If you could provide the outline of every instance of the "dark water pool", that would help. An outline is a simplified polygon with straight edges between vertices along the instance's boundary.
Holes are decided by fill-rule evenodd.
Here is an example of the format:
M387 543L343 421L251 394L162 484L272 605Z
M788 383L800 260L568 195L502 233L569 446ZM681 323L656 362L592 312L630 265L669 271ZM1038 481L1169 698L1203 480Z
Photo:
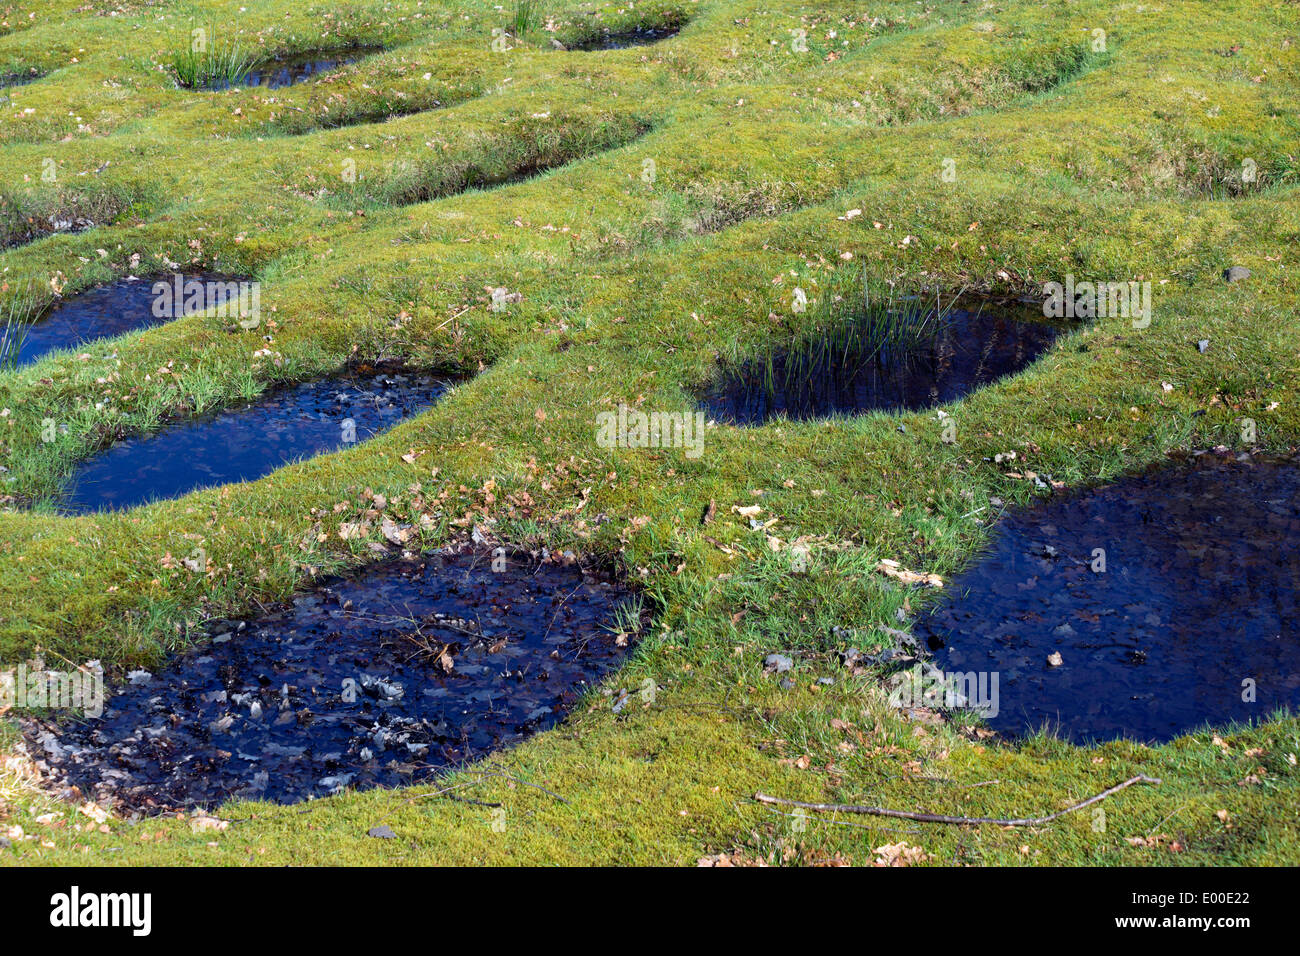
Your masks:
M826 335L820 333L723 371L720 380L704 392L704 405L718 421L752 426L778 415L800 420L881 410L918 410L947 403L1030 364L1070 326L1043 320L1040 309L1027 306L988 305L981 307L955 308L927 324L925 332L902 347L875 344L866 328L840 327Z
M344 65L355 62L365 57L383 51L378 48L358 48L358 49L329 53L311 52L257 63L238 82L218 81L205 85L206 89L219 90L228 89L233 86L246 87L280 88L307 81Z
M69 479L59 503L70 514L132 507L157 499L173 498L200 488L260 478L285 464L361 441L434 404L453 382L425 372L359 371L276 390L247 405L165 427L155 434L124 439L81 463Z
M656 43L676 35L680 30L679 26L665 27L649 27L618 32L604 31L568 45L568 49L580 51L611 50Z
M45 75L33 69L27 72L13 73L0 75L0 89L25 85L42 78Z
M175 283L173 275L151 280L127 277L67 298L51 308L15 337L17 341L16 364L26 364L53 350L78 346L96 339L109 338L130 331L165 323L176 317L226 302L232 285L241 282L241 278L205 272L181 273L181 283L202 283L205 291L203 306L187 310L183 296L175 309L158 307L165 314L155 315L155 305L160 299L153 291L155 282ZM0 345L0 355L8 353Z
M8 197L0 196L0 246L0 250L8 250L58 234L76 234L95 227L97 223L73 209L44 218L29 217L6 201Z
M291 802L353 788L396 787L510 744L556 723L592 683L618 664L626 650L608 628L625 594L603 577L577 568L513 555L494 572L492 554L436 554L382 564L354 578L340 579L252 622L228 621L212 626L212 637L155 674L134 673L133 682L108 699L100 719L80 724L26 723L26 734L57 775L89 796L108 797L144 811L215 804L234 796Z
M1261 720L1274 708L1300 706L1300 465L1294 462L1238 461L1207 454L1185 464L1157 469L1090 492L1055 500L1007 516L997 528L989 554L950 584L952 598L918 621L915 633L935 650L935 664L944 671L999 674L998 714L988 723L1011 735L1049 725L1074 742L1124 738L1165 741L1207 723ZM1051 654L1060 654L1059 667L1048 663Z

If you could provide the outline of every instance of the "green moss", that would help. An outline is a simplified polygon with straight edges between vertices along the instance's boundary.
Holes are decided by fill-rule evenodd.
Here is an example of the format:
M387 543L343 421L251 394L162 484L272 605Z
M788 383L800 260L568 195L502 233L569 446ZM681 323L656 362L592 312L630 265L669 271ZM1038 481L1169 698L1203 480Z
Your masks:
M109 834L50 827L53 850L24 841L0 860L121 863L498 862L688 862L724 851L783 862L872 861L875 847L905 839L941 863L1296 863L1296 720L1188 736L1163 747L996 743L961 725L906 725L885 709L881 688L834 669L835 627L860 629L871 643L925 601L870 572L881 556L949 576L981 546L991 496L1022 504L1034 490L984 459L1014 448L1018 464L1074 485L1101 483L1183 448L1241 444L1240 417L1256 419L1261 449L1292 449L1300 436L1298 298L1287 253L1300 229L1294 169L1299 54L1285 8L1258 1L1208 5L879 3L747 0L547 6L524 43L497 53L491 40L511 11L453 1L317 8L270 0L157 9L141 3L112 18L49 2L0 29L0 59L48 74L0 99L0 158L11 225L44 216L72 198L115 197L88 232L36 239L0 253L0 299L55 284L67 295L113 278L194 263L258 275L270 328L248 333L199 315L0 375L0 492L28 501L49 494L69 467L116 432L142 430L361 358L392 356L482 372L425 414L362 446L285 468L262 480L116 514L72 519L15 508L0 514L0 662L44 650L129 667L179 647L205 618L284 597L323 572L365 561L369 547L336 534L366 488L387 494L394 517L433 516L421 545L437 547L472 513L508 539L569 547L619 563L659 612L658 631L606 689L657 682L656 702L615 715L601 695L561 727L472 769L504 771L559 793L567 802L503 778L469 775L410 791L347 794L302 808L230 805L225 833L192 832L184 821L111 822ZM949 407L959 440L946 445L933 412L707 431L704 455L598 447L595 415L620 403L682 411L724 355L755 352L812 319L791 311L794 286L814 300L846 262L880 286L1028 293L1061 276L1156 284L1151 327L1105 319L1064 339L1032 367ZM366 41L389 51L297 87L217 93L176 89L165 63L194 16L229 23L243 48L281 52ZM930 826L906 835L812 816L806 828L749 800L753 792L987 816L1048 813L1140 771L1165 781L1110 797L1102 831L1086 811L1035 831ZM557 51L545 40L666 23L683 29L662 43L607 52ZM783 693L759 670L763 654L796 650L798 687ZM494 831L489 810L421 794L460 783L473 798L505 804L506 829ZM202 546L213 560L208 577L162 567L162 557ZM729 507L758 503L779 524L756 533ZM811 571L792 575L787 546L800 538L811 547ZM1 810L33 832L31 794ZM1248 282L1227 286L1219 272L1234 263L1253 270ZM503 312L490 308L496 286L523 294ZM53 444L39 439L46 418L68 427ZM366 839L383 822L399 840Z

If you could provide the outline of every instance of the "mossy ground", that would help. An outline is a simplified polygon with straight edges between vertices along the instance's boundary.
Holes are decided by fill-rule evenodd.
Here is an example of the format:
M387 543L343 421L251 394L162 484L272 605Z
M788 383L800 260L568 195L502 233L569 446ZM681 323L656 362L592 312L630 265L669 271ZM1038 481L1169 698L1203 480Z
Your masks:
M1186 448L1243 447L1242 417L1257 422L1256 448L1280 453L1300 443L1300 326L1295 317L1300 68L1294 5L1265 2L880 3L755 0L550 4L533 34L492 49L512 13L475 0L350 3L18 1L0 22L0 76L38 71L38 82L0 90L0 237L0 292L72 293L115 277L194 263L260 278L264 324L252 332L200 315L0 375L0 462L14 507L0 514L0 658L7 666L36 651L124 666L157 661L208 617L283 598L321 572L365 561L369 542L340 540L337 529L383 493L392 517L433 516L420 544L432 548L476 524L512 544L572 549L620 564L657 612L655 627L608 689L656 682L656 697L615 714L601 694L559 728L473 768L508 772L563 796L472 773L411 791L356 793L301 806L227 805L221 834L170 819L95 824L72 808L42 824L49 803L14 766L0 781L2 824L34 833L0 858L25 863L686 863L727 853L743 860L870 863L902 839L936 863L1251 864L1300 862L1299 720L1193 734L1164 746L997 743L968 726L899 720L876 683L836 669L834 626L857 629L864 644L932 598L872 572L881 557L948 577L979 550L995 495L1014 505L1034 496L1029 470L1072 486L1100 483ZM599 448L595 415L624 403L649 411L685 411L716 366L812 319L790 309L795 285L815 304L834 269L848 266L903 288L1029 293L1064 277L1155 283L1152 324L1105 318L1067 338L1030 369L949 407L958 441L946 444L934 412L709 430L704 451ZM122 431L143 430L356 360L391 358L482 372L433 409L369 443L236 485L113 515L63 519L43 503L73 462ZM216 93L178 89L165 66L193 27L211 22L267 54L379 44L388 50L300 87ZM1104 829L1086 812L1031 831L810 816L807 825L751 801L753 792L989 817L1046 814L1139 772L1164 779L1108 799ZM651 46L596 52L552 50L545 16L561 40L640 25L683 24L679 35ZM769 651L795 652L797 687L782 692L760 666ZM24 242L52 212L89 217L96 228ZM505 828L487 807L419 795L459 783L457 794L505 805ZM779 523L757 533L730 507L755 504ZM812 547L808 573L791 574L790 541ZM199 547L211 560L206 575L170 561ZM1228 286L1219 273L1233 263L1251 268L1250 280ZM523 294L503 312L492 308L492 287ZM1017 450L1014 472L990 459ZM398 840L365 837L387 822Z

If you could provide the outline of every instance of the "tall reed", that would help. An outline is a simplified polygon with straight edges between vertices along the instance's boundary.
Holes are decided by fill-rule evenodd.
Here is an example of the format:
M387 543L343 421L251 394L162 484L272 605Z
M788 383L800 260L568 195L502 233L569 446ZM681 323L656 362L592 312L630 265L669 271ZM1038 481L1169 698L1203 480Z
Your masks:
M521 39L540 25L543 0L516 0L513 13L513 34L516 39Z
M255 55L241 47L238 42L219 39L215 25L204 28L192 29L183 48L171 52L170 64L180 85L188 89L215 88L236 85L246 78L256 61Z
M38 299L30 286L24 289L13 291L0 307L0 370L9 370L16 368L20 351L26 339L27 333L37 314Z
M850 380L870 363L887 370L903 370L942 334L957 297L944 304L937 293L933 301L892 291L882 297L872 297L865 275L840 274L831 279L808 329L794 332L789 340L766 350L750 367L758 385L769 394L790 390L821 377Z

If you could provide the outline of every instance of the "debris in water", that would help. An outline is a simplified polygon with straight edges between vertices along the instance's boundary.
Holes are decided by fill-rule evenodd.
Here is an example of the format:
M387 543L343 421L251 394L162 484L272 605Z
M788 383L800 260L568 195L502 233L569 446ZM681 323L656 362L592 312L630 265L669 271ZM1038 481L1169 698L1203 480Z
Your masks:
M29 719L24 729L32 741L52 733L56 748L37 745L47 769L102 802L110 799L146 813L182 807L213 807L234 796L290 803L351 788L396 787L497 750L556 723L625 653L605 625L613 621L624 595L611 581L575 566L511 556L504 571L487 553L475 551L388 562L294 598L292 602L255 621L219 621L209 628L215 638L191 649L147 680L137 680L108 698L101 719L59 726ZM440 641L454 649L456 667L448 671L418 652L411 639Z
M127 332L162 324L182 315L226 304L230 295L238 297L242 279L213 273L183 273L178 277L182 283L197 282L208 292L199 308L188 308L184 299L176 303L176 308L157 309L159 296L154 293L155 280L128 277L69 297L53 306L20 332L21 339L13 357L16 365L27 364L53 350L80 346L93 340L110 338ZM172 279L156 280L170 285Z
M452 382L428 373L387 371L366 373L355 372L275 390L246 406L167 426L155 434L124 439L78 465L67 483L59 503L64 512L81 513L132 507L154 500L178 497L196 489L259 478L288 463L359 442L435 404ZM407 530L394 525L385 532L390 539L408 537Z
M935 652L935 662L948 674L987 675L999 693L989 725L1010 734L1035 730L1047 724L1075 742L1123 738L1166 741L1208 723L1263 721L1274 709L1300 705L1300 469L1295 462L1206 453L1180 465L1157 468L1097 490L1058 498L1005 516L995 532L988 556L955 578L949 591L962 597L938 604L913 629Z

